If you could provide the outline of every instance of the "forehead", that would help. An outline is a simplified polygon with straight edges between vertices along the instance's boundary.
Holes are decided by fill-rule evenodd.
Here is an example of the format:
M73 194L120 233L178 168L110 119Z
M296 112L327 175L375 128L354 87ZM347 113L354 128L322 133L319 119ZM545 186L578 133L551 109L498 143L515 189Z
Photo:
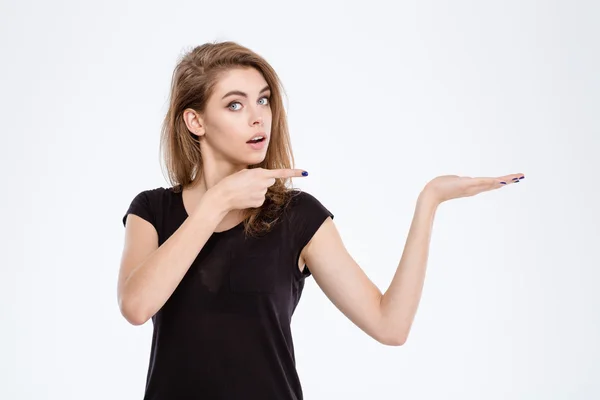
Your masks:
M265 87L267 83L262 74L257 69L250 67L245 68L239 68L231 69L223 73L219 78L215 88L215 94L223 94L229 91L236 90L242 91L250 95L257 93Z

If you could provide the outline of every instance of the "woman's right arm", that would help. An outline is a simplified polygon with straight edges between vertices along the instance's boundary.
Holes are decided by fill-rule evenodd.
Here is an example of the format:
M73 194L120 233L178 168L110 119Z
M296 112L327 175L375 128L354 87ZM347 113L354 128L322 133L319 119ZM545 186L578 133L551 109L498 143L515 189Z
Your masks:
M223 179L203 195L198 206L170 238L159 247L157 233L150 223L135 215L128 216L126 227L125 241L118 282L118 301L122 315L132 324L141 325L153 316L163 306L179 284L195 259L220 222L230 210L243 210L247 208L262 207L268 188L274 184L277 178L303 177L308 174L300 169L272 169L254 168L241 170Z
M202 197L200 203L179 228L159 247L157 233L154 227L147 221L131 213L127 218L124 246L119 273L117 293L120 310L127 321L134 325L141 325L151 318L168 300L203 247L227 212L223 205L209 189Z

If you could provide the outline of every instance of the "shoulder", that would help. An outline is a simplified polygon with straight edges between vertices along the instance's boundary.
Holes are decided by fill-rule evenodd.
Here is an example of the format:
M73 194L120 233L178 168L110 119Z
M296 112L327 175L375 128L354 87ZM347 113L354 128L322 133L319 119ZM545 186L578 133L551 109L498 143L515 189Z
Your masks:
M140 191L139 194L140 195L153 198L162 196L168 193L173 191L173 188L157 187L156 188L152 188L146 189Z
M323 203L315 196L308 192L299 189L295 189L290 192L290 208L298 212L305 212L310 211L316 209L324 208Z
M123 224L125 225L127 214L135 214L150 222L154 225L156 222L156 214L162 207L167 196L171 196L173 192L173 188L156 187L139 191L134 195L124 216L123 217Z
M290 193L291 197L287 212L287 218L290 228L294 234L298 237L300 242L305 243L309 240L316 231L327 218L333 219L334 215L315 195L307 192L295 189Z
M133 199L134 203L137 200L152 202L161 201L165 197L174 194L173 188L156 187L154 188L144 189L135 193Z
M144 189L134 193L133 198L131 201L131 205L133 206L152 207L162 203L163 200L168 196L172 195L173 192L172 188L157 187L155 188Z

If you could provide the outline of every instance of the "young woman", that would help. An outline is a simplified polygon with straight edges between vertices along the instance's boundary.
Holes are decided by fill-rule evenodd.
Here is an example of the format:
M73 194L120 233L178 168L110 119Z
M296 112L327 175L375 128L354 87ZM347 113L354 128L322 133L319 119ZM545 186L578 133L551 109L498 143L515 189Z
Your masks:
M145 399L302 399L303 395L296 369L290 321L303 289L305 278L312 274L325 295L357 326L382 344L397 346L405 343L421 296L433 220L438 204L454 198L474 195L525 178L520 174L496 178L437 177L427 184L420 194L405 249L389 289L383 294L367 277L346 250L332 220L333 216L314 196L290 187L291 178L302 178L308 173L292 168L293 159L278 75L262 57L233 42L199 45L182 57L173 74L169 109L164 122L161 144L172 187L144 190L133 199L123 219L126 231L118 282L118 297L121 313L131 324L140 325L152 318L154 329L145 395Z

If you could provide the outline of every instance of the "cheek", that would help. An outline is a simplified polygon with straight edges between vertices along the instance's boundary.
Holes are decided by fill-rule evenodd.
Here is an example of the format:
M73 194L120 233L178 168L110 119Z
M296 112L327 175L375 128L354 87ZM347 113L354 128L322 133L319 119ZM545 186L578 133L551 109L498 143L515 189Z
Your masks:
M269 109L265 114L263 118L264 118L264 122L266 126L270 129L272 125L272 111Z
M225 111L225 112L217 114L212 121L211 128L211 132L213 132L213 139L220 141L232 139L238 136L242 127L242 122L239 116L234 115Z
M219 118L213 119L211 125L206 127L210 131L208 143L211 147L221 153L228 154L234 154L238 153L240 149L245 148L245 141L251 132L246 123L243 119L236 115L219 115Z

